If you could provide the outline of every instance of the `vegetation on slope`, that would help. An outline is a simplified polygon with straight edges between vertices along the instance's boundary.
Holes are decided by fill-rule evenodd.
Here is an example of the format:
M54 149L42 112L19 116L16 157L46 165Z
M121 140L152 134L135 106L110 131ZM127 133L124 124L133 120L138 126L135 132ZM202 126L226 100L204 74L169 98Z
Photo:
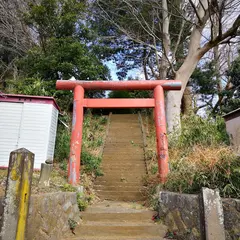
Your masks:
M170 173L166 183L160 188L171 191L185 193L199 193L202 187L218 188L222 197L229 197L240 198L240 164L239 157L236 156L229 145L229 140L225 129L225 125L223 119L219 118L214 119L210 117L206 119L194 115L182 119L182 131L180 136L178 139L173 137L169 142ZM157 176L158 172L155 145L155 134L153 122L149 116L145 116L145 125L147 132L147 137L148 145L146 154L149 176L146 180L150 187L151 186L149 193L153 193L158 181Z

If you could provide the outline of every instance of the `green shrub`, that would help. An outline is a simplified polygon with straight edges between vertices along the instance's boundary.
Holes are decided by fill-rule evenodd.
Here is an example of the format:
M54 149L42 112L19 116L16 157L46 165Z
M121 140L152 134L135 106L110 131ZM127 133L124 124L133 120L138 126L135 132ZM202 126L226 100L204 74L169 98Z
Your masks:
M170 159L170 172L167 181L163 186L166 190L187 193L199 193L202 187L206 187L214 189L218 188L222 197L240 197L240 162L238 157L233 153L232 149L228 146L229 140L223 119L219 117L215 119L210 118L204 119L198 116L191 116L182 120L182 132L178 139L176 138L171 139L169 151Z
M107 117L103 116L102 115L99 121L99 124L104 125L107 123L108 119Z
M223 118L217 116L216 119L209 117L205 119L200 117L201 116L193 115L182 119L181 130L181 135L177 134L172 136L169 141L169 147L190 148L197 144L204 146L216 145L223 144L229 145L229 139Z
M101 160L102 159L93 155L88 152L83 148L82 150L81 157L81 164L84 165L84 171L88 172L88 173L92 172L97 176L101 176L102 174L102 172L100 168Z
M71 185L66 183L66 185L65 183L62 187L62 190L66 192L76 192L77 189L75 189L77 188Z
M85 198L82 193L77 193L77 202L79 210L79 211L83 211L87 208L88 204L88 202Z
M55 155L55 159L59 162L61 162L69 158L70 148L70 133L69 129L65 128L61 126L60 127L58 127L62 129L60 129L58 130L56 140Z

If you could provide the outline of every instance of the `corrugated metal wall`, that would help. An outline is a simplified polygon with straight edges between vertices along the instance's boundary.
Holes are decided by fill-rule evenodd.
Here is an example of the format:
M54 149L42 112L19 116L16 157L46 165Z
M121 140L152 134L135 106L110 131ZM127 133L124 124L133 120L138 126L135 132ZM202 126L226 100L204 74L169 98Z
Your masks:
M9 156L10 152L18 148L18 143L20 131L20 127L22 114L23 110L23 103L16 103L0 102L0 166L8 166Z
M47 158L49 159L53 159L55 146L56 134L57 130L58 116L58 111L53 105L52 108L52 113L51 117L50 126L49 139L48 143Z
M13 150L24 147L35 154L34 169L40 169L42 163L49 158L53 158L55 142L57 122L58 112L53 105L49 104L33 103L16 103L0 102L0 166L8 166L8 160L10 152Z
M226 121L226 128L228 133L230 137L231 143L233 146L235 152L240 156L240 116L236 116L235 118L232 118Z

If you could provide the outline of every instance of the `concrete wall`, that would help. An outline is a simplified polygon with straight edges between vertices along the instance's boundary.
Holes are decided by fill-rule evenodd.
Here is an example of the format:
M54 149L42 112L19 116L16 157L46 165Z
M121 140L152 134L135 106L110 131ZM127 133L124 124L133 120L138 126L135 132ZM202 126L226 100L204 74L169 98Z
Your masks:
M158 210L160 218L168 227L169 231L175 234L177 239L194 240L204 239L203 232L203 219L201 211L200 199L198 195L188 194L183 194L168 192L161 192L159 197L158 206ZM240 200L236 199L222 199L222 202L224 214L224 224L225 230L226 240L240 240Z
M64 234L69 231L69 227L68 220L72 219L79 223L80 220L79 215L79 211L77 203L76 193L68 192L57 192L53 193L49 193L38 195L32 195L30 204L28 222L27 227L26 240L57 240L61 239ZM2 204L0 204L0 217L3 213L2 208ZM1 217L0 219L0 225L1 223Z
M227 131L230 137L231 142L236 153L240 155L240 110L236 112L229 115L227 115L223 118L225 118L226 126Z

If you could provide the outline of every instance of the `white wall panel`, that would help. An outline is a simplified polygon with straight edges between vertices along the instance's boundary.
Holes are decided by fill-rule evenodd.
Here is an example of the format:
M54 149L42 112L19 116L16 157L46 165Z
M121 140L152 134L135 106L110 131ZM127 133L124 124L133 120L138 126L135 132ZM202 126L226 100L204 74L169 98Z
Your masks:
M8 167L9 156L10 152L19 148L25 148L34 153L35 154L34 169L40 169L42 163L43 163L49 158L53 159L55 144L56 132L58 115L58 111L52 104L32 103L20 103L0 102L0 166L4 167Z
M20 131L20 127L23 108L23 103L22 103L0 102L0 166L7 167L8 165L10 152L17 149L18 147L18 143Z
M20 130L20 137L18 145L19 149L23 147L27 149L35 154L34 168L40 169L41 165L47 158L47 150L50 127L51 110L52 110L51 105L47 104L29 103L24 103L23 112Z

